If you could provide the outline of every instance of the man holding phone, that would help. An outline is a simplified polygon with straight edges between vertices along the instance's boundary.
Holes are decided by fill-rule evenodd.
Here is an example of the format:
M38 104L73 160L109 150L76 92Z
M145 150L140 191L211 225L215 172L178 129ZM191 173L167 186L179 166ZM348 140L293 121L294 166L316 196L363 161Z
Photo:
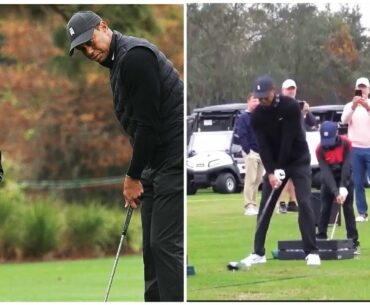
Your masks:
M366 200L364 187L366 175L370 177L370 111L370 102L368 98L370 91L370 84L368 78L362 77L356 80L355 95L351 102L347 103L344 108L341 119L342 123L348 124L348 137L352 143L352 149L351 162L353 173L356 203L359 215L356 219L357 222L363 222L368 221L368 208Z

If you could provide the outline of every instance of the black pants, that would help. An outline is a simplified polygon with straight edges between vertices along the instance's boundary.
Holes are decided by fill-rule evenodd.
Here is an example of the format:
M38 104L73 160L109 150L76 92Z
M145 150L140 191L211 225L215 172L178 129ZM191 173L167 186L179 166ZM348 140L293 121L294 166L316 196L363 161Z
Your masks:
M347 234L347 238L353 239L355 247L359 244L358 241L358 231L357 231L355 218L353 206L353 199L354 195L353 186L354 185L347 186L348 194L344 203L343 204L343 211L345 222ZM335 199L335 195L322 183L321 190L321 208L318 229L318 233L321 235L327 236L327 230L331 212L332 205Z
M179 156L166 160L158 169L148 169L144 170L141 180L144 188L144 193L142 197L141 213L143 234L143 252L145 287L144 301L183 301L183 269L184 271L183 257L183 157Z
M294 186L298 203L298 221L303 243L303 249L306 254L314 253L318 253L315 236L315 222L313 209L310 203L311 191L311 174L310 163L290 167L285 169L286 177L280 187L276 190L266 211L263 217L261 214L266 204L268 198L272 190L267 175L264 176L261 201L257 218L257 223L261 222L256 231L254 243L254 253L262 256L266 253L264 248L266 236L269 225L276 203L281 193L289 178L291 178Z

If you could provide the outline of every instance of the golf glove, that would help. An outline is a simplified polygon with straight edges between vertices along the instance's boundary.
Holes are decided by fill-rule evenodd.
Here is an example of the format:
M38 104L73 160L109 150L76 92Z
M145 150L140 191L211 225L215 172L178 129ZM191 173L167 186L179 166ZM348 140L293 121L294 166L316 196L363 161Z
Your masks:
M274 172L274 176L278 179L280 183L285 179L285 171L282 169L276 169Z
M344 202L348 194L348 192L347 188L343 187L340 187L339 190L339 194L344 198Z

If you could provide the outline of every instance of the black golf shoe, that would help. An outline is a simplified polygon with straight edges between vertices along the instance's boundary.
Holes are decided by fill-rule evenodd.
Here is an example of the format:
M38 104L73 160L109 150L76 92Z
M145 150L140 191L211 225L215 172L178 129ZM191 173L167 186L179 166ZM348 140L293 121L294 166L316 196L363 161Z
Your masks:
M290 212L298 212L298 207L296 203L297 202L292 201L290 201L288 202L287 211Z

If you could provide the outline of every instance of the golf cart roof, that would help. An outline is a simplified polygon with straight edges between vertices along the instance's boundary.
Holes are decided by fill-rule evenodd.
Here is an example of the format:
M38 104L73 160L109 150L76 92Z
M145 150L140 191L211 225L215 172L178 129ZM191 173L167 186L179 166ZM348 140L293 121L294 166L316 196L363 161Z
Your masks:
M194 109L194 112L228 112L241 111L246 109L246 103L232 103L230 104L226 104L209 106L205 107L199 108Z
M344 105L323 105L319 106L314 106L310 107L310 111L314 113L322 113L331 111L342 112L344 108Z

